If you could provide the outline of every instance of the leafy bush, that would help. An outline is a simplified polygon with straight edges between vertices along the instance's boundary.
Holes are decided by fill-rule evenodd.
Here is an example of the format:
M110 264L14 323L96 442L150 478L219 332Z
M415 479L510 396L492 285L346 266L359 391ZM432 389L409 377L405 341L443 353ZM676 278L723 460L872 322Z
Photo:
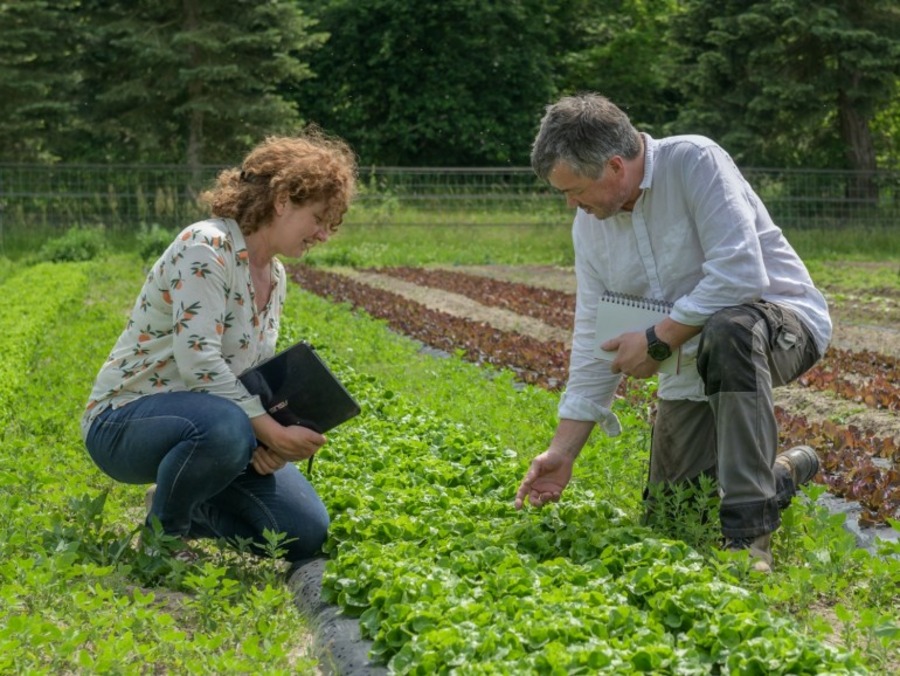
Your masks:
M73 262L93 260L107 251L107 245L105 239L105 232L101 229L82 229L72 228L63 235L49 240L41 248L38 253L38 259L43 261L58 262Z
M176 233L166 229L155 223L149 226L143 225L137 237L137 251L142 260L149 261L155 261L166 249L173 240Z

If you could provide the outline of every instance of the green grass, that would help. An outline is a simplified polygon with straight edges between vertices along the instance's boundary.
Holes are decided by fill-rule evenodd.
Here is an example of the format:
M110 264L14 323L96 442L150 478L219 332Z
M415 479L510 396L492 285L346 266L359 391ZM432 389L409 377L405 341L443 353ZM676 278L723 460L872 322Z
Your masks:
M4 256L0 255L0 285L9 277L12 276L16 269L17 263L9 259Z
M813 259L806 262L814 281L825 288L853 291L862 295L877 294L889 291L900 292L900 260L843 260L838 262L825 259Z
M508 226L503 225L431 226L354 226L349 224L342 227L328 243L312 249L307 260L312 265L337 265L357 267L442 264L449 265L530 264L572 265L574 258L572 249L569 224L558 225Z
M571 221L567 218L553 225L516 226L512 225L418 226L389 225L365 226L349 224L343 226L329 243L313 249L308 258L310 264L363 266L426 265L539 264L571 266L574 261L571 239ZM868 230L797 230L785 231L789 240L804 260L829 262L833 265L839 260L870 261L893 261L900 271L900 232L890 229Z
M142 516L142 487L116 485L92 466L83 449L76 425L93 377L121 329L144 274L144 264L130 254L93 262L30 266L23 259L2 259L0 290L7 299L0 311L6 333L0 344L0 443L0 607L0 672L21 673L101 672L138 673L149 663L183 673L258 671L302 671L311 669L300 619L281 583L277 566L209 548L207 565L199 571L153 569L148 562L122 553ZM291 288L283 340L303 335L366 379L401 411L414 405L464 437L498 449L511 465L504 468L504 501L508 501L531 457L544 449L555 424L556 394L516 385L509 373L482 369L457 359L437 359L419 353L416 344L387 330L383 323ZM825 617L837 618L837 640L860 650L875 673L888 673L887 665L897 665L900 640L896 610L900 551L877 558L857 549L839 520L808 501L797 501L774 541L778 566L771 579L745 578L742 583L813 637L830 633ZM335 239L313 251L314 262L364 265L518 263L571 264L568 226L432 228L410 226L346 227ZM639 519L649 437L645 410L616 404L627 432L612 440L595 433L580 459L568 495L574 501L599 499L614 504L631 524ZM815 249L821 257L807 260L816 281L850 288L896 285L897 258L847 237L838 246L859 249L848 256L867 265L835 265L830 256L837 245ZM710 531L688 521L677 535L706 553L713 568L720 565L704 542ZM341 432L336 431L318 468L340 462ZM369 440L365 416L356 422L361 444ZM326 496L336 506L354 491ZM378 442L389 460L396 451L388 442Z
M892 261L898 264L896 269L900 269L900 224L895 224L891 227L877 228L815 229L785 229L785 233L791 243L804 260L820 260L838 264L842 261Z
M534 220L524 219L513 212L505 215L494 210L453 211L453 223L447 223L447 216L405 209L388 212L386 216L369 217L365 226L351 215L328 244L314 248L307 258L310 264L363 266L419 265L541 264L571 266L574 259L570 236L572 211L559 211L544 214ZM900 272L900 231L895 228L785 229L788 239L804 260L834 263L845 260L894 262ZM42 232L22 231L8 225L0 242L0 261L29 262L49 240L64 236L64 230ZM156 226L128 232L108 229L104 232L108 245L115 251L126 253L142 249L149 251L148 240L160 239Z

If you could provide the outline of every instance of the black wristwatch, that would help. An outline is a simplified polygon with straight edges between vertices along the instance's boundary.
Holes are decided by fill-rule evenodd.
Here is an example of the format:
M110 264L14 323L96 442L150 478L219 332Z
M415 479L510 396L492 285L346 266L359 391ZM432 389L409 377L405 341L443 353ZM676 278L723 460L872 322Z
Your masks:
M646 336L648 344L647 351L650 357L657 361L663 361L672 355L672 351L669 345L659 339L656 335L654 326L650 326L646 331Z

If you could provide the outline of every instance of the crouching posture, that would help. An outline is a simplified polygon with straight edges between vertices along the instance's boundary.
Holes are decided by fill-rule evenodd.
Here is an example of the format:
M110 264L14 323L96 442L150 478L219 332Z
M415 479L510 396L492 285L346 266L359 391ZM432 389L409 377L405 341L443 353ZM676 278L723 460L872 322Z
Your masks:
M148 525L157 519L165 534L184 540L203 537L250 542L256 551L266 551L265 530L284 535L285 558L293 563L318 553L326 537L330 517L314 488L293 463L313 456L327 439L302 426L282 426L264 411L259 398L247 392L237 375L274 354L288 280L277 255L299 257L316 244L326 241L342 220L356 187L356 160L345 142L313 132L299 137L265 139L244 158L242 166L221 172L214 187L202 197L210 206L211 218L187 226L152 266L123 331L97 377L81 424L89 455L103 472L119 482L156 485L148 494ZM194 555L187 546L175 555L189 560Z
M609 408L621 377L649 378L673 351L680 348L682 365L678 374L660 373L658 406L652 435L649 482L663 486L695 480L704 473L718 480L722 532L727 548L749 550L757 571L771 570L771 534L780 526L780 511L798 488L819 470L814 449L801 445L777 456L777 428L771 389L795 380L818 360L830 342L832 327L825 299L814 286L806 268L726 152L711 140L697 135L655 139L634 129L625 113L603 96L589 94L565 98L548 108L532 149L532 165L537 175L559 190L576 213L573 228L577 289L575 325L568 383L559 405L559 424L548 449L534 459L516 495L516 507L558 500L571 477L573 464L596 423L610 434L619 434L619 422ZM598 299L607 291L669 301L673 309L663 320L604 342L601 348L617 352L613 361L594 359Z

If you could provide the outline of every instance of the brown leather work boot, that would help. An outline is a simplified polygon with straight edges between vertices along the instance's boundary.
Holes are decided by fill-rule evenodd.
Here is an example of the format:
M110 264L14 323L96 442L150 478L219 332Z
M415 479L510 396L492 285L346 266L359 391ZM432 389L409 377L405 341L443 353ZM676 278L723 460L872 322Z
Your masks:
M818 456L813 448L807 445L800 445L792 448L778 455L775 460L775 464L783 467L791 474L796 489L812 480L818 472L820 465Z
M726 542L725 548L730 551L735 551L748 550L751 561L751 566L752 570L762 573L771 573L772 569L773 561L771 550L771 533L756 537L740 538L729 538Z

